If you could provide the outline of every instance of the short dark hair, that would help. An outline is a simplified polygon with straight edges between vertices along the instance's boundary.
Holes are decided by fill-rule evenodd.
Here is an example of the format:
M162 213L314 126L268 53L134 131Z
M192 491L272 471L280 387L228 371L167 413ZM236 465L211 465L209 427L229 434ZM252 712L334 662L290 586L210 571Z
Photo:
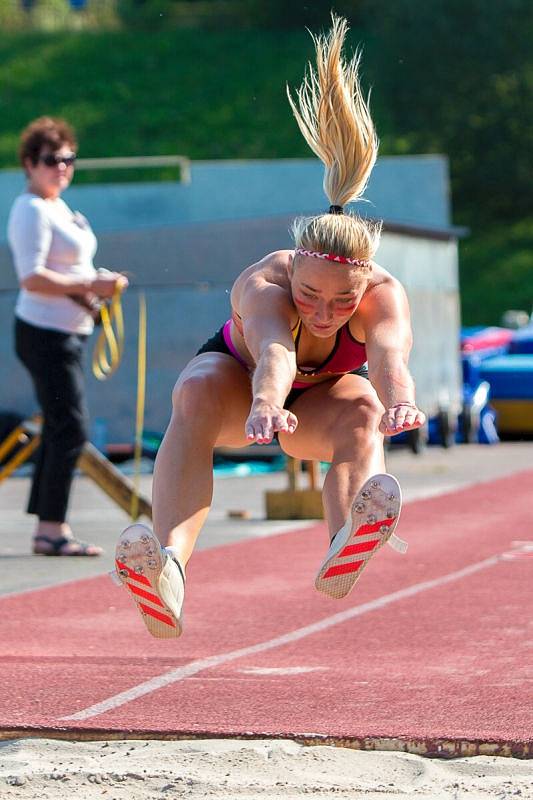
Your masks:
M23 167L26 159L30 159L35 166L43 147L48 146L53 153L66 144L70 145L75 152L77 148L77 142L73 128L64 119L44 116L32 121L22 132L20 137L19 152L20 161Z

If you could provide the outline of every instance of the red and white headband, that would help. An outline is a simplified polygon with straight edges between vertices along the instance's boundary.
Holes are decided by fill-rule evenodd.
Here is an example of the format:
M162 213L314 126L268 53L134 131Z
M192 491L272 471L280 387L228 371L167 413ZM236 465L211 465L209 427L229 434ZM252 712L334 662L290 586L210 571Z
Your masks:
M371 261L363 259L350 258L330 253L322 253L314 251L311 251L300 248L295 248L295 254L332 261L333 262L371 268Z

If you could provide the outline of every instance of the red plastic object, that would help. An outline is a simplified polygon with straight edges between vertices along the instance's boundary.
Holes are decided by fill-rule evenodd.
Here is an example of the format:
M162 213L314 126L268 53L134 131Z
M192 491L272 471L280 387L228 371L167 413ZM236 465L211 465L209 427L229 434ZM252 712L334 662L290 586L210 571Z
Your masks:
M509 344L513 338L514 331L510 329L492 326L484 329L474 334L462 337L461 340L461 352L471 352L505 346Z

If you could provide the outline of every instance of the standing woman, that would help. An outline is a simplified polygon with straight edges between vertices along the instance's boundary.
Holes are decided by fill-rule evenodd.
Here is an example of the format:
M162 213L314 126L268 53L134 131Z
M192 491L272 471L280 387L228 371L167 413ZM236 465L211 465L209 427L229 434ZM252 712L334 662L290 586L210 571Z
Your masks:
M27 512L38 517L33 539L33 553L54 556L99 556L102 548L76 540L66 519L70 491L77 460L88 437L88 415L84 392L82 357L85 343L94 326L92 309L100 298L111 298L116 287L125 288L128 280L115 272L97 272L92 262L97 245L94 234L85 218L71 210L61 198L61 194L72 182L77 145L73 130L64 120L42 117L30 123L21 135L19 156L27 178L27 188L15 201L9 217L8 237L20 286L15 312L15 342L17 356L30 373L43 417L41 445L38 451Z
M426 419L415 403L414 385L407 366L412 341L408 303L404 289L390 273L374 261L381 226L344 210L344 205L362 196L377 156L377 139L368 106L358 82L358 56L346 64L340 55L348 25L336 16L328 36L315 38L317 67L306 79L291 105L304 139L325 165L324 189L331 205L326 213L294 221L295 249L272 252L240 273L231 291L232 317L185 368L174 389L172 417L156 459L153 487L153 520L156 539L144 525L131 525L119 538L116 557L118 575L131 594L150 633L161 638L181 635L185 568L212 501L212 450L217 446L241 447L252 442L267 443L277 433L282 450L296 458L330 462L323 489L323 505L331 539L315 580L315 588L331 598L345 597L375 551L391 538L400 512L400 489L395 479L385 473L383 437L420 427Z

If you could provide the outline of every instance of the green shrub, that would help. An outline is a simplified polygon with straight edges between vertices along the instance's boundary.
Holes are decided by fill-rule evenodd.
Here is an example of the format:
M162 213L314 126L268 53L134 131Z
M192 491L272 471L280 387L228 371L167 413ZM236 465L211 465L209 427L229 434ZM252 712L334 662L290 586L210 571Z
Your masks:
M39 31L48 32L60 30L104 29L117 27L118 19L116 12L116 0L88 0L86 8L78 10L72 8L68 0L35 0L32 6L25 10L19 0L0 0L0 29L7 31Z
M533 216L511 223L488 224L484 223L474 224L470 237L460 244L460 279L463 322L468 325L499 324L503 313L509 309L521 309L531 313L533 306Z

